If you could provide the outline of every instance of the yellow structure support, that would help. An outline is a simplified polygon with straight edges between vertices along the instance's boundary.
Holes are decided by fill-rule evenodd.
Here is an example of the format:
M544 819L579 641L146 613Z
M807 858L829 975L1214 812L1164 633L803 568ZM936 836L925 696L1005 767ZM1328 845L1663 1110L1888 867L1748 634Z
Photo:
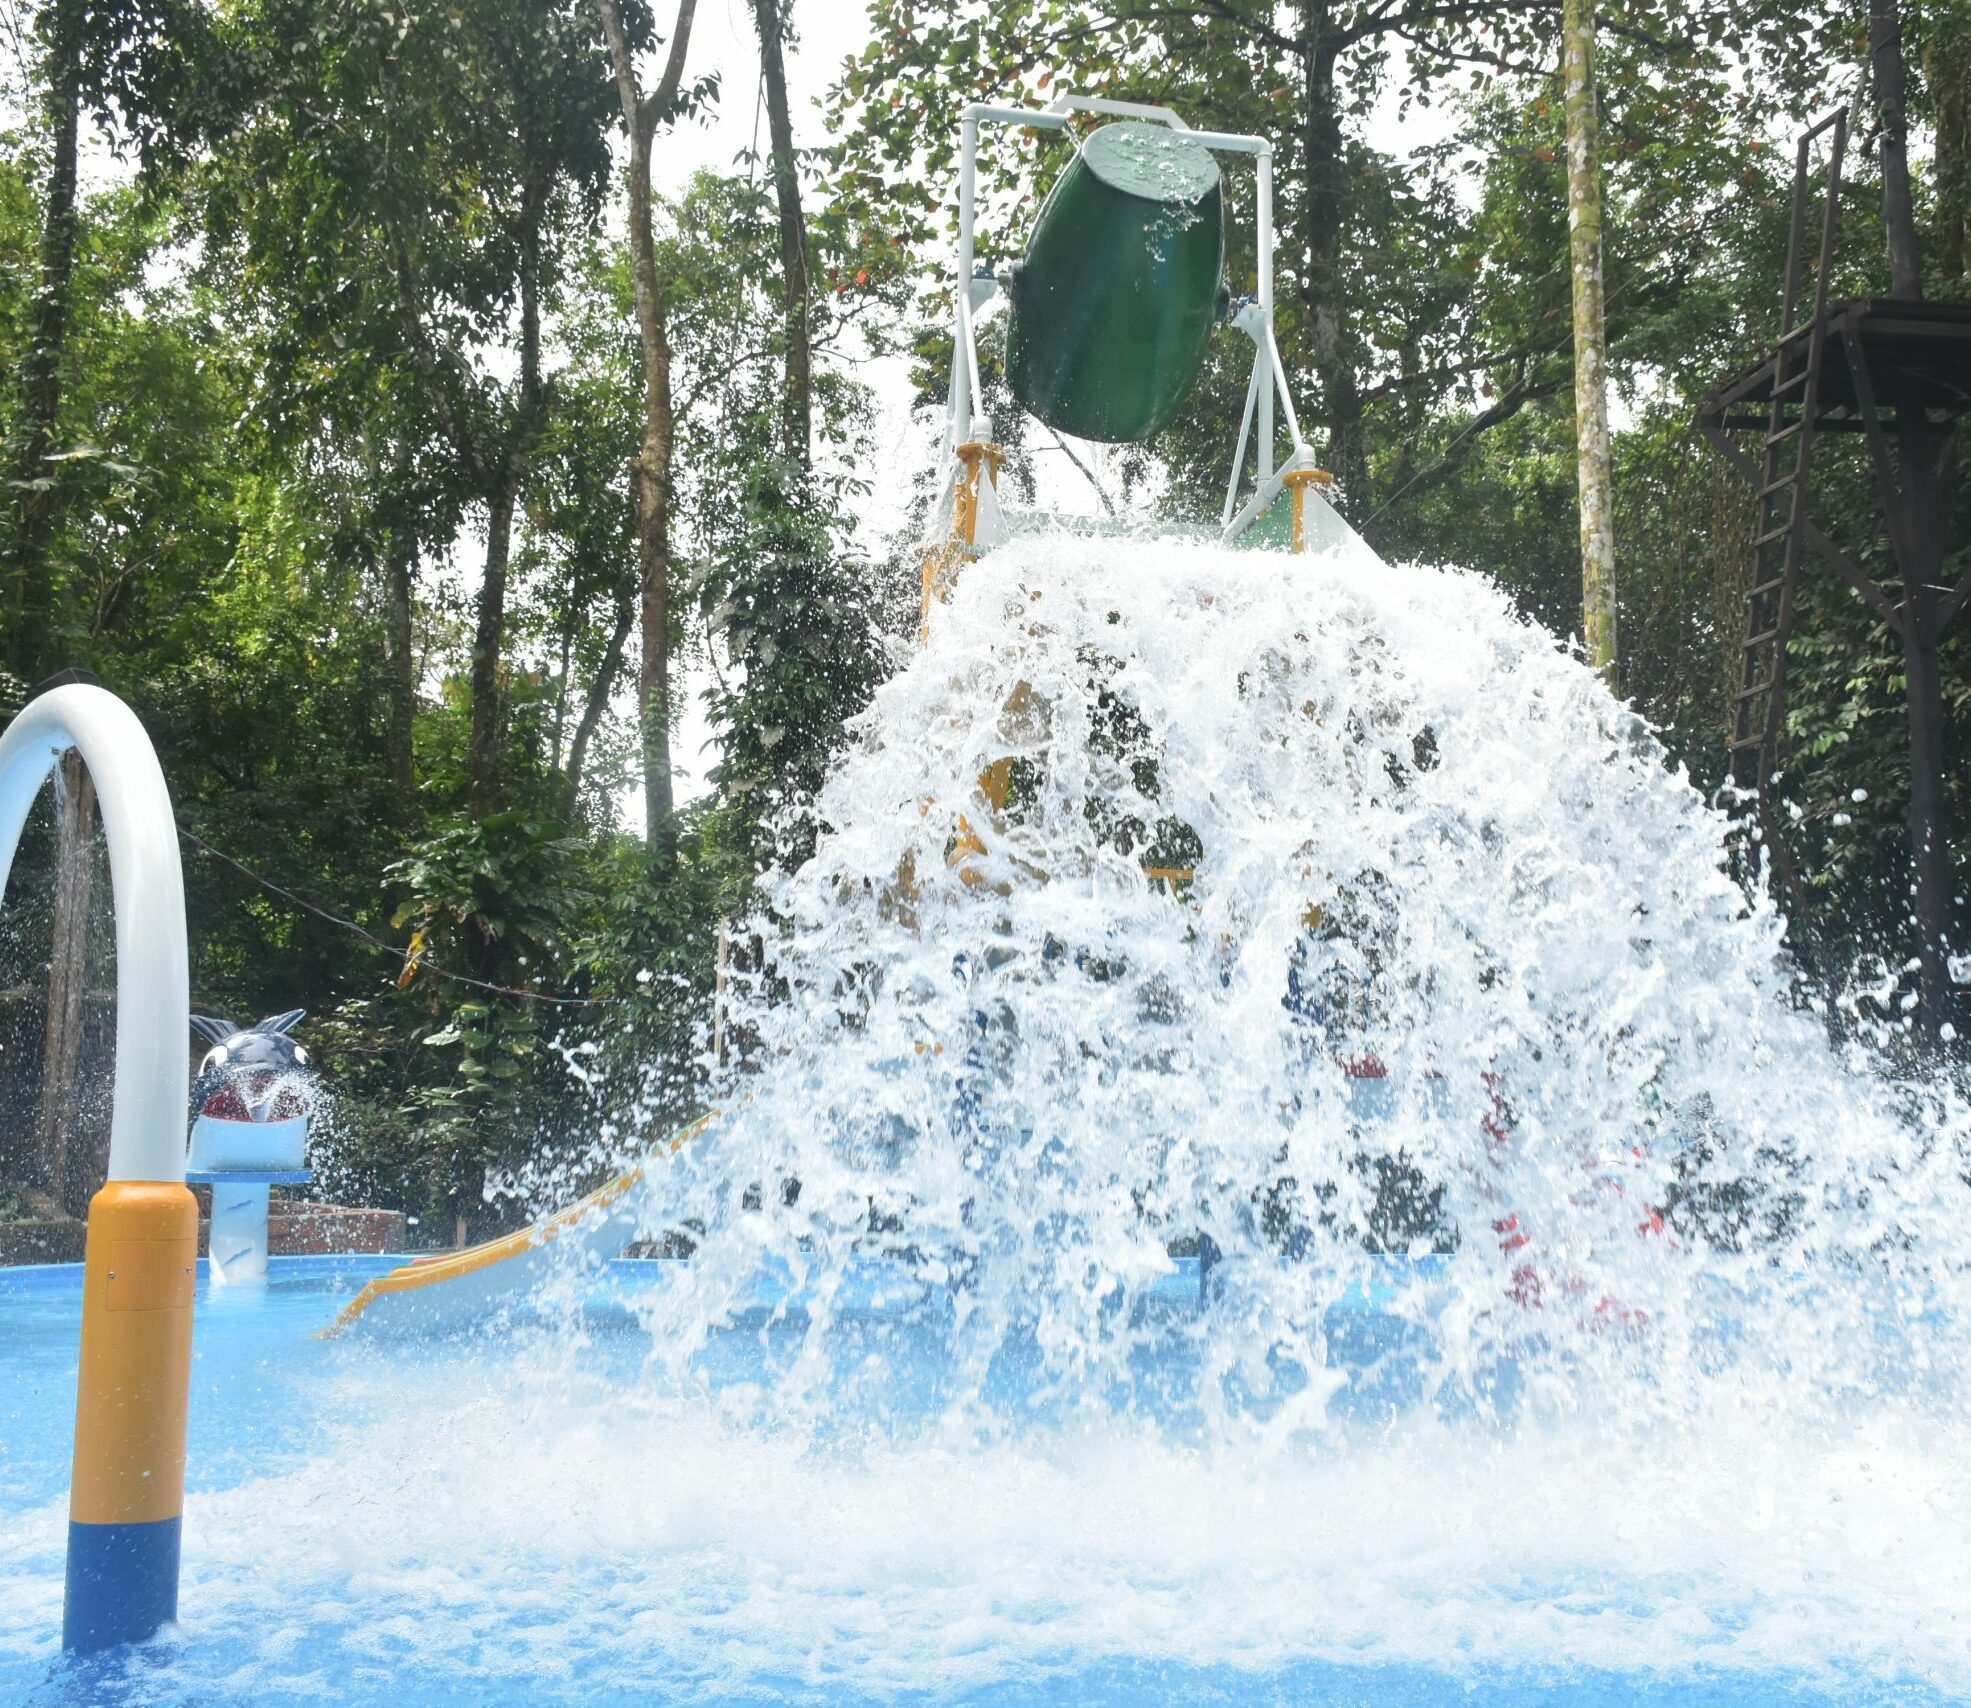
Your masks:
M1306 525L1307 491L1315 486L1325 490L1334 486L1334 476L1327 471L1316 468L1290 469L1282 475L1282 483L1290 493L1292 508L1291 551L1297 554L1305 553L1308 548Z
M1000 445L975 440L957 447L956 454L961 466L954 496L952 536L927 550L922 565L920 640L928 640L932 604L948 600L962 566L978 554L978 528L981 505L981 480L988 480L995 491L1005 452Z

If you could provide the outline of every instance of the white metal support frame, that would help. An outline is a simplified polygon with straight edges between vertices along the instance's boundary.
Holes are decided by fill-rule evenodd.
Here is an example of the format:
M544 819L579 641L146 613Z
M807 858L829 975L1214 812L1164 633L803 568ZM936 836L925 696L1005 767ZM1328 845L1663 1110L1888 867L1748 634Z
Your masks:
M0 735L0 891L4 887L31 804L63 753L76 748L96 787L112 879L117 959L115 1078L107 1179L91 1198L87 1225L62 1631L63 1649L88 1653L146 1640L177 1617L198 1226L197 1204L184 1182L189 988L186 920L175 817L156 753L133 711L100 687L70 683L32 698Z
M1242 304L1232 323L1255 341L1254 362L1221 519L1222 538L1233 539L1279 498L1287 474L1316 467L1298 422L1274 332L1273 144L1256 136L1193 130L1176 112L1163 106L1065 94L1043 109L970 104L960 114L959 234L953 289L954 339L949 379L946 428L939 463L945 471L938 514L950 511L966 471L956 455L958 448L992 432L980 388L976 341L976 316L998 289L995 278L976 276L976 179L980 125L991 124L1065 132L1073 115L1082 112L1163 124L1215 152L1252 156L1257 168L1257 297ZM1285 464L1274 468L1276 406L1284 415L1292 449ZM1255 491L1244 506L1237 505L1249 444L1254 455Z

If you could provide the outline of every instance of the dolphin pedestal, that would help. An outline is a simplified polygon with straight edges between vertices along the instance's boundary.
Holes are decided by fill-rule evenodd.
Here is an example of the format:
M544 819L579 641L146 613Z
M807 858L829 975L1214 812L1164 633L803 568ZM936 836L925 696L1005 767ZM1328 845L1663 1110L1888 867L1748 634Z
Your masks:
M209 1243L210 1273L215 1285L265 1279L268 1265L271 1187L304 1184L314 1178L305 1161L313 1081L306 1052L286 1034L304 1015L298 1010L264 1020L248 1031L205 1016L193 1016L192 1025L214 1046L203 1062L193 1093L193 1117L185 1180L213 1188Z

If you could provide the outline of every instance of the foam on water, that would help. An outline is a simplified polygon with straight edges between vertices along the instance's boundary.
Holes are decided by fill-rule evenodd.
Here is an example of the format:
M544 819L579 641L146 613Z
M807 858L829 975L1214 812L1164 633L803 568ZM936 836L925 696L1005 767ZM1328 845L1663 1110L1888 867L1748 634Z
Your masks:
M483 1700L963 1699L1015 1680L1062 1700L1088 1700L1072 1683L1112 1663L1212 1680L1235 1695L1328 1668L1364 1702L1434 1700L1377 1683L1419 1671L1440 1681L1622 1677L1730 1697L1768 1677L1853 1702L1899 1680L1916 1700L1939 1700L1970 1682L1964 1550L1934 1547L1971 1497L1963 1456L1924 1417L1890 1406L1836 1438L1718 1414L1646 1455L1571 1429L1530 1428L1505 1437L1422 1421L1342 1451L1187 1449L1147 1425L1048 1429L983 1446L870 1439L829 1451L736 1421L705 1401L607 1382L548 1352L499 1369L483 1358L440 1359L420 1371L361 1353L318 1375L325 1436L305 1459L189 1503L183 1627L112 1700L244 1702ZM0 1536L0 1664L50 1652L58 1619L62 1512L51 1505Z

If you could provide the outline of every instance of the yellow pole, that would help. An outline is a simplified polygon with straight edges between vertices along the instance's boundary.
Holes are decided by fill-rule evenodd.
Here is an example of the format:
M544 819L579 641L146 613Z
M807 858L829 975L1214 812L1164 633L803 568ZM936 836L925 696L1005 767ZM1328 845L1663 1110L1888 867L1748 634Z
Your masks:
M976 553L980 507L979 486L982 470L995 489L1005 453L1000 445L973 440L957 447L955 453L962 467L954 496L952 537L931 547L925 554L922 567L920 641L928 641L932 602L948 600L961 565Z
M183 1182L111 1180L91 1200L88 1224L63 1639L68 1650L94 1650L145 1638L176 1617L197 1241L197 1201Z
M1300 468L1287 471L1282 477L1282 483L1290 493L1292 512L1291 552L1300 554L1307 550L1306 518L1306 498L1309 489L1318 485L1324 490L1334 485L1334 476L1327 471L1316 468Z

